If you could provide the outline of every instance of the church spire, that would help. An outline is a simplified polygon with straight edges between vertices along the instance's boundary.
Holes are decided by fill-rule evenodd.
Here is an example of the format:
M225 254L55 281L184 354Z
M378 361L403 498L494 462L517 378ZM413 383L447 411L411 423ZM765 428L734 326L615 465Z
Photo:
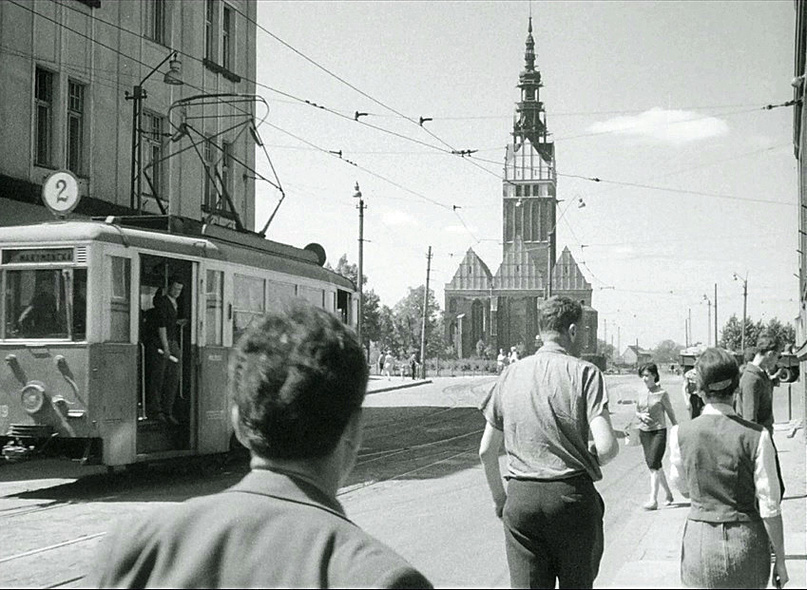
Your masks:
M528 30L528 34L526 42L525 61L525 68L527 72L531 72L535 70L535 50L534 52L535 44L532 34L532 18L530 15L529 19Z

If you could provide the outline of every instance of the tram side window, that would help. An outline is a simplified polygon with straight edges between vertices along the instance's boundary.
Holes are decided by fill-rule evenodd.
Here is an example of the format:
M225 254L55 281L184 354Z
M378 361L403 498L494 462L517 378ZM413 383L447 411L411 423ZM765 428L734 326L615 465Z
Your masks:
M234 278L233 315L233 343L235 343L254 320L262 316L265 312L265 283L263 279L236 274Z
M316 307L325 308L325 291L322 289L313 288L305 286L299 286L299 296Z
M219 271L208 270L206 277L206 315L205 319L206 331L206 344L221 346L223 342L223 272Z
M130 342L130 336L131 292L130 275L131 262L128 258L109 256L107 267L107 278L109 286L108 315L109 322L105 340L109 342Z
M289 283L270 280L267 283L268 309L272 311L276 311L282 309L283 305L297 296L297 290L296 285Z
M64 275L60 269L47 269L45 270L11 270L6 273L5 318L7 338L68 338L67 309L67 292Z

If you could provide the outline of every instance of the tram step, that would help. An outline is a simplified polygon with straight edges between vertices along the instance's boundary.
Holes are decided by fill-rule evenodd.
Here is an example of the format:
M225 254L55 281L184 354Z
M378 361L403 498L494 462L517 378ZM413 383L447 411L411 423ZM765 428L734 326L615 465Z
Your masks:
M176 449L178 448L178 434L175 428L155 420L146 420L138 423L137 434L137 453L140 454L157 452Z

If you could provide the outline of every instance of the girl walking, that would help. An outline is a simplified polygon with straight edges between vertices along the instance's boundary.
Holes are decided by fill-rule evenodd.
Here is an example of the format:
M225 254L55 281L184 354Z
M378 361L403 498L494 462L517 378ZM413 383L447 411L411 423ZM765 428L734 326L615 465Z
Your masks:
M677 422L668 393L659 386L659 374L657 365L653 363L647 363L640 366L638 372L647 389L637 399L636 416L639 421L640 438L644 452L646 463L650 471L650 499L642 506L646 510L654 510L658 508L657 498L660 486L665 491L665 505L671 505L674 499L662 468L662 459L665 452L667 439L667 427L665 415L669 417L671 424L676 426Z

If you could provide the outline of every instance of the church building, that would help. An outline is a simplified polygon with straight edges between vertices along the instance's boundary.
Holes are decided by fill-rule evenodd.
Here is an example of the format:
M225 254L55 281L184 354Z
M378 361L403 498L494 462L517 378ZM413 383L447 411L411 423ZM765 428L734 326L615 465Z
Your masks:
M502 229L503 259L495 275L472 248L468 250L450 282L445 285L446 335L461 359L477 355L477 343L481 342L497 351L517 346L527 353L535 352L537 332L537 304L549 296L565 295L583 303L581 354L595 354L597 345L597 313L591 306L592 289L567 247L556 257L557 183L554 142L547 129L545 108L540 99L541 73L535 66L535 46L530 16L525 55L525 66L519 77L520 100L516 107L511 143L506 148L502 188Z

